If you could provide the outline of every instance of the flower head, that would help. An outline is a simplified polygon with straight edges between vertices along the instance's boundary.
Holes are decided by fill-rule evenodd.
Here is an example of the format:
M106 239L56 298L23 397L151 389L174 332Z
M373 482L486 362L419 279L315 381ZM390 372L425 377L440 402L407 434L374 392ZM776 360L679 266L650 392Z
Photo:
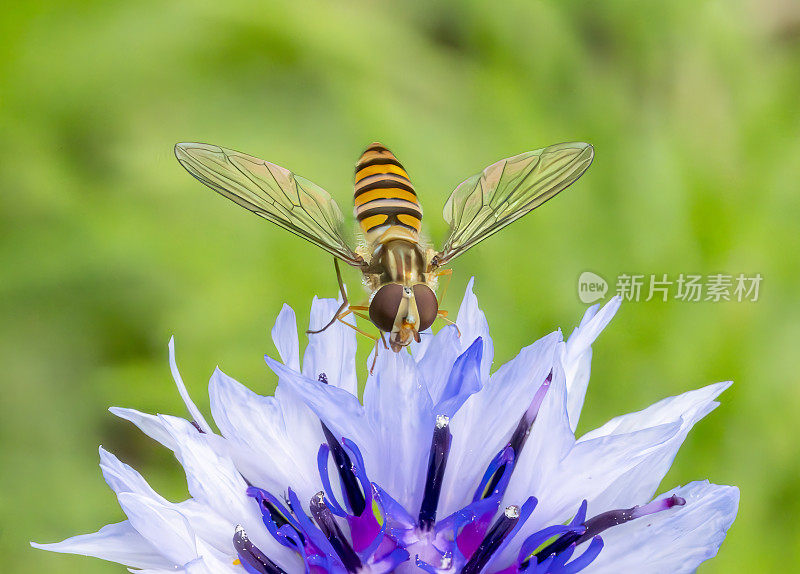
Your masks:
M190 499L175 504L158 495L137 472L100 448L101 468L128 519L96 532L38 548L100 557L151 573L231 574L427 572L431 574L625 572L689 572L716 553L738 510L738 489L703 481L653 495L692 425L716 407L715 399L730 383L720 383L663 400L643 410L616 418L579 438L574 437L589 378L592 343L618 310L619 299L591 308L566 342L558 331L539 339L490 375L494 346L470 283L458 314L457 325L426 333L409 353L380 352L360 402L357 396L355 331L340 323L310 337L301 366L295 314L285 305L271 333L281 359L265 358L279 378L275 396L260 396L216 369L210 381L211 410L218 434L193 403L180 376L170 341L171 372L193 420L116 408L110 409L174 452L186 473ZM339 305L335 300L313 300L310 327L323 326Z

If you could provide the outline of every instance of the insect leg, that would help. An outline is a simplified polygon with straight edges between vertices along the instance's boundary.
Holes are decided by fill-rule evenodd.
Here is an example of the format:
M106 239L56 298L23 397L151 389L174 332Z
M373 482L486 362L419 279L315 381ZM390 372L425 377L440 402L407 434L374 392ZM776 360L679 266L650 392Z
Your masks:
M343 301L339 308L329 322L323 327L317 330L307 330L306 334L317 334L322 332L329 328L336 321L339 316L349 305L349 304L345 288L343 282L337 258L334 258L334 264L336 272L338 284Z
M378 352L379 346L378 341L376 338L375 345L374 354L373 358L372 363L369 370L369 374L372 375L377 361ZM381 335L381 339L383 338ZM385 340L384 343L385 345Z
M388 344L386 342L383 331L380 331L380 337L385 349L388 350L389 348Z
M443 301L445 297L448 288L452 277L453 272L452 268L448 269L444 269L436 271L436 276L439 277L446 276L447 280L442 291L441 297L439 297L439 301Z
M448 318L448 311L444 310L439 310L436 316L444 321L449 325L453 325L457 330L459 338L461 336L461 332L456 323Z
M350 311L356 316L360 318L371 322L370 318L366 315L362 313L355 311L356 307L350 306Z
M351 310L353 309L348 309L348 310L335 316L333 320L338 320L358 333L367 337L374 341L378 341L378 337L370 334L363 330L348 322L344 321L345 316L346 317L351 313L364 317L361 315Z
M376 338L375 349L373 359L369 372L370 375L372 375L377 361L378 351L380 346L378 345L378 341ZM386 342L383 331L379 331L380 337L380 341L382 342L385 349L387 350L390 348Z
M356 331L357 333L362 335L372 340L377 342L378 338L377 336L373 335L372 335L361 329L345 321L341 322Z

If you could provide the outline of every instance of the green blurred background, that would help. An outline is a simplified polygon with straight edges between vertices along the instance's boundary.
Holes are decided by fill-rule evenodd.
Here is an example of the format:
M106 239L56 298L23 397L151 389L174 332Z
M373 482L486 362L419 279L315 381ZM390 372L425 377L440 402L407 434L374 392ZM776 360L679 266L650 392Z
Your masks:
M596 161L583 180L551 204L460 258L444 308L455 309L470 275L492 328L498 365L530 341L558 327L571 332L585 308L575 292L578 274L589 269L612 281L620 273L762 273L761 297L755 303L628 302L598 342L581 431L661 398L720 380L736 380L719 407L690 434L663 487L704 478L741 487L741 511L718 557L701 568L702 573L784 571L800 561L800 448L798 444L800 307L797 296L800 198L800 6L791 0L537 3L519 0L502 5L477 2L128 2L14 3L0 17L0 361L3 369L0 405L0 552L3 572L122 573L120 565L32 550L27 540L54 541L123 518L95 463L100 443L143 472L160 491L176 500L185 496L185 481L172 455L105 411L110 404L184 415L166 361L167 340L174 334L183 375L197 401L206 408L205 384L216 364L260 392L270 393L275 383L261 356L275 351L267 333L283 302L293 305L304 324L312 295L336 295L329 256L216 196L188 176L173 159L176 141L208 141L247 151L297 171L331 191L348 213L352 191L352 166L365 145L377 138L393 149L411 173L426 209L425 223L434 241L446 234L439 208L455 184L497 159L559 141L586 140L596 146Z

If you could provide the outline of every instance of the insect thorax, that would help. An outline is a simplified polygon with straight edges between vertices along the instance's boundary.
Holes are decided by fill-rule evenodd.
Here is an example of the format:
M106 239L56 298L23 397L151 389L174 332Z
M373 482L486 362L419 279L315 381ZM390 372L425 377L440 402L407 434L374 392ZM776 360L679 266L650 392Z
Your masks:
M377 246L372 256L370 266L367 272L371 277L372 289L387 283L397 283L408 286L420 283L427 283L428 276L426 272L427 264L425 255L421 247L418 243L402 240L394 240Z

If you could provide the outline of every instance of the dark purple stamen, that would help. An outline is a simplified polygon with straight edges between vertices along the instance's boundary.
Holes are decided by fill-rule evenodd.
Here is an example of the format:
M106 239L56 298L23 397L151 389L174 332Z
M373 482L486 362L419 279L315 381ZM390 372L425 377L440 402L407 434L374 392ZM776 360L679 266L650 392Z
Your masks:
M514 457L511 463L513 468L514 462L519 459L519 456L530 434L543 400L547 392L552 381L552 370L544 382L537 391L530 405L519 421L517 426L511 437L507 446L513 450ZM489 481L483 491L483 497L485 498L492 495L503 477L507 464L503 464L497 468Z
M243 567L251 574L287 574L282 569L273 562L259 549L250 541L241 526L237 526L233 538L233 543Z
M268 523L273 523L275 531L288 524L295 532L298 537L301 544L305 544L305 537L301 530L286 517L283 510L270 500L268 498L270 494L257 488L251 486L247 492L248 496L255 498L259 505L263 521L269 530L270 526ZM286 506L291 508L290 502L285 498Z
M310 506L310 511L321 531L331 544L344 565L348 572L356 572L362 567L362 563L360 559L341 530L333 515L325 502L323 492L319 492L311 499Z
M432 528L435 522L437 509L452 439L449 427L449 418L444 415L437 416L430 449L427 474L422 502L420 508L418 522L420 529L425 530Z
M535 554L538 563L541 563L544 559L553 554L559 554L572 545L577 545L594 537L607 529L656 512L669 509L675 506L683 506L687 502L676 494L665 499L657 500L643 506L635 506L631 508L607 511L589 519L584 522L585 530L582 534L571 532L564 534Z
M358 516L362 514L366 507L365 495L362 491L357 478L353 470L353 466L350 457L335 436L325 424L321 422L322 429L334 460L341 483L342 491L349 505L353 515ZM319 374L318 381L327 384L327 376L324 372Z
M479 574L489 561L492 556L516 525L519 520L520 514L520 508L517 506L509 506L505 510L502 516L498 518L463 568L460 574Z
M353 515L360 516L363 512L366 506L365 496L361 489L357 478L353 470L353 466L349 455L325 424L321 423L322 429L334 460L340 480L342 491L352 511Z
M531 432L533 424L535 423L538 413L544 398L552 382L553 375L551 371L535 394L529 407L523 415L510 439L509 445L514 450L517 460Z
M192 420L191 423L199 433L204 434L205 434L205 432L196 421Z
M277 528L279 528L286 524L289 524L289 522L286 518L273 503L265 499L261 499L262 512L266 511Z

